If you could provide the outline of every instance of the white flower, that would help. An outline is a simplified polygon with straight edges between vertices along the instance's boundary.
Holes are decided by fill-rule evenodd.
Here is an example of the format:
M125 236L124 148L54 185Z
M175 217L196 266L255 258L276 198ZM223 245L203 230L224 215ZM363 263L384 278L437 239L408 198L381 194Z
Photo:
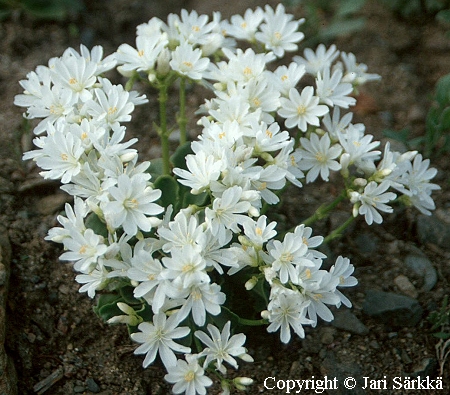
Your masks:
M204 369L198 364L198 355L185 355L186 360L178 359L175 366L172 366L169 373L164 376L165 380L170 383L175 384L172 389L174 394L179 394L183 393L186 395L206 395L206 387L209 387L213 383L211 379L204 375Z
M284 65L279 66L273 73L268 73L268 78L273 87L279 91L282 96L288 96L291 88L295 88L298 83L305 73L305 65L300 65L294 62L291 62L288 67Z
M336 288L339 283L339 278L324 270L316 270L309 273L307 268L305 271L306 277L302 277L300 284L303 289L302 291L302 296L305 300L310 302L307 307L308 318L312 320L311 326L315 327L317 323L317 318L318 316L327 322L332 321L334 317L330 309L325 304L338 306L341 302L340 298L336 293Z
M71 90L77 99L79 98L83 103L92 97L90 90L96 82L96 77L97 65L92 62L88 62L83 58L78 58L74 56L68 56L56 59L51 70L53 81L57 84L67 89Z
M123 174L118 177L117 186L109 188L109 192L114 200L101 204L108 224L115 228L122 226L125 232L130 235L135 235L139 230L148 231L160 222L156 217L150 217L161 213L165 209L153 202L161 197L161 191L152 189L148 184L145 178L137 174L131 177L127 174Z
M223 362L227 362L236 369L238 368L237 361L232 357L238 357L248 362L252 362L253 358L247 354L247 349L243 346L246 340L246 336L241 333L230 337L230 332L231 322L227 321L221 332L214 325L208 324L207 328L210 335L210 337L202 331L197 331L193 334L207 346L200 354L200 356L206 356L204 363L204 368L208 367L211 362L214 362L216 369L225 374L227 369L223 366Z
M206 319L206 311L211 315L216 316L220 314L221 310L221 305L225 302L226 298L225 294L220 291L220 286L214 283L213 284L205 283L201 283L192 286L189 290L189 295L181 308L177 313L178 319L181 321L190 313L196 325L201 326L205 325Z
M297 150L301 153L301 159L297 166L302 170L309 170L306 177L306 182L313 182L319 174L324 181L328 181L330 170L335 171L339 170L341 166L335 159L339 156L343 148L338 144L331 146L331 141L329 135L325 134L319 139L318 134L312 133L310 139L304 138L300 138L301 148Z
M240 40L244 40L252 43L255 39L255 34L264 18L264 14L263 10L259 6L254 10L250 9L250 8L245 11L244 16L238 15L232 15L230 21L232 23L225 24L225 29L227 34L232 36Z
M44 178L57 179L61 179L62 184L69 183L81 170L81 160L84 150L81 140L67 130L69 126L59 126L56 128L48 124L49 135L39 138L34 138L34 143L42 149L28 152L23 155L23 160L31 159L35 160L38 166L46 171L40 173Z
M161 312L153 316L153 323L145 322L141 323L138 327L139 332L131 333L131 338L138 343L142 343L134 352L134 354L147 354L143 362L144 369L153 362L158 353L166 369L171 369L176 366L177 360L174 351L183 353L190 352L190 348L176 343L172 339L182 338L188 335L190 331L190 327L177 327L178 322L175 314L167 318L165 313Z
M110 128L119 126L119 123L130 121L131 117L130 113L134 110L134 104L129 100L130 96L129 92L125 91L121 85L112 85L105 91L104 89L96 88L94 92L96 100L90 100L85 104L87 113L93 117L96 124L102 125L106 125Z
M353 117L353 113L351 112L346 113L341 119L340 116L340 109L338 106L334 106L332 117L329 113L324 116L322 120L324 126L326 130L330 135L333 140L340 138L338 136L344 132L344 131L349 125Z
M77 103L77 99L71 90L65 89L58 85L51 88L43 85L41 89L42 97L38 100L37 100L28 108L26 117L29 119L38 118L43 118L34 130L34 134L40 134L48 129L48 124L54 124L59 120L64 120L75 110L75 106ZM16 98L15 104L19 105L20 101L17 95Z
M308 86L302 89L301 95L296 89L291 88L289 92L289 99L284 98L280 98L281 107L278 111L279 115L286 119L285 124L288 128L298 127L302 131L306 131L308 124L316 126L320 126L319 117L322 116L329 112L329 108L327 106L319 104L319 98L314 95L314 87Z
M348 157L345 158L351 163L355 163L355 165L363 170L367 168L374 170L375 166L373 162L377 159L381 153L380 151L371 151L381 143L378 141L372 141L373 137L372 135L364 135L364 131L359 129L356 125L350 124L344 133L338 135L340 143Z
M345 66L345 74L343 78L343 81L352 83L355 86L361 85L368 81L372 81L381 79L381 76L377 74L366 73L367 69L367 65L361 63L357 63L355 55L352 53L348 53L342 52L341 56Z
M298 48L297 43L304 38L304 34L297 31L299 26L304 20L298 20L292 21L294 15L286 14L284 6L282 4L278 4L275 11L268 5L266 4L264 18L265 22L260 25L260 32L255 33L255 38L265 45L266 50L271 50L278 57L283 57L286 50L287 51L296 51Z
M329 68L334 60L339 56L339 52L334 44L327 49L323 44L319 44L315 52L309 48L304 49L304 57L298 56L294 56L293 60L301 65L305 65L306 72L315 76L316 76L318 72L322 72L325 68Z
M209 59L202 57L202 52L199 48L194 49L191 44L184 42L175 49L172 53L172 58L169 64L173 70L180 74L188 77L193 80L201 80L203 77L203 73L207 68L209 63Z
M128 73L134 71L141 71L148 72L154 69L156 61L160 53L167 44L168 42L166 37L160 32L153 35L140 35L136 37L136 48L131 47L129 44L124 44L120 45L115 55L117 62L121 64L120 68L123 72Z
M368 225L370 225L374 222L379 224L383 221L382 217L378 211L390 213L393 212L393 208L385 204L396 198L396 194L392 192L385 192L390 186L390 181L384 181L379 184L371 180L365 187L363 193L359 195L358 200L361 204L359 208L359 214L364 215Z
M256 154L264 152L272 152L277 151L290 144L290 137L289 132L285 131L280 132L280 128L279 124L275 122L268 126L264 122L255 127L256 131L255 138L248 144L254 144L254 153Z
M214 235L223 234L225 227L231 230L235 233L239 232L238 224L242 224L247 217L240 213L247 213L251 206L250 202L246 201L241 201L241 199L243 192L242 188L238 186L233 186L233 187L226 189L223 193L221 198L218 198L213 201L212 209L208 208L205 209L206 221Z
M187 245L196 246L200 245L203 237L203 226L198 224L198 220L196 216L190 215L184 211L180 211L175 217L173 221L169 222L167 227L160 227L158 230L158 234L164 243L163 250L165 252L169 252L174 248L182 248Z
M277 233L274 229L277 225L275 221L272 222L267 225L266 223L267 219L266 215L261 215L256 222L253 219L249 218L243 223L244 231L245 235L247 236L251 243L258 247L262 247L262 245L271 239L275 237Z
M305 317L309 301L304 301L300 294L293 292L275 292L268 306L268 319L270 324L266 330L270 333L274 332L280 329L280 338L283 343L288 343L291 338L291 327L300 338L305 338L305 333L302 325L308 325L313 322Z
M97 261L107 250L107 246L103 243L104 241L103 237L94 233L93 229L86 229L83 234L79 232L74 228L72 227L70 237L67 237L62 240L64 246L68 251L64 252L60 257L61 260L75 261L74 268L76 270L84 273L88 273L96 265Z
M334 276L339 278L339 282L338 287L348 287L357 285L358 282L356 278L352 276L354 270L354 266L350 263L350 259L339 256L336 260L335 264L330 268L330 274ZM340 298L342 303L346 306L350 308L352 304L348 298L344 295L336 288L335 292Z
M421 154L419 154L414 157L412 164L410 161L403 162L401 176L396 179L397 183L392 186L406 195L414 206L424 214L429 215L431 214L430 210L434 210L435 206L433 199L430 196L433 190L439 190L440 186L436 184L429 182L437 174L437 170L434 168L429 168L430 162L429 158L424 160Z
M273 240L267 245L267 249L269 256L265 258L266 260L278 274L280 281L284 284L291 280L294 284L298 283L298 276L296 268L298 266L312 266L314 265L310 260L306 258L307 248L306 244L302 243L302 239L298 239L294 233L287 233L282 242L278 240Z
M180 15L181 17L177 27L180 32L181 37L193 46L200 44L205 44L208 40L208 38L218 22L216 18L212 22L208 23L209 18L207 14L200 15L194 10L189 13L186 9L182 9Z
M158 259L154 259L151 253L143 249L136 250L131 260L132 267L128 269L127 276L132 280L140 282L140 284L135 287L133 292L135 297L139 298L144 296L155 288L156 288L156 294L162 293L162 299L164 299L165 295L163 287L159 285L163 284L161 274L163 267Z
M174 285L184 290L188 289L193 286L203 283L209 283L210 279L205 270L206 264L205 260L201 256L198 250L191 245L186 245L179 249L173 249L171 252L172 257L166 257L162 258L162 262L167 269L163 274L163 277L172 281Z
M332 75L330 77L330 68L325 68L322 72L318 73L316 80L316 91L321 102L330 106L338 106L344 108L355 105L356 99L353 97L347 96L353 92L353 85L342 81L343 74L341 70L337 69L333 71Z
M216 181L219 177L222 164L221 160L216 160L213 155L207 155L204 151L200 151L196 154L190 154L186 156L186 163L188 170L177 168L173 170L174 174L180 177L179 182L191 188L191 193L195 194L199 194L210 186L211 181Z
M105 267L101 266L86 274L81 274L77 275L75 279L77 283L84 284L80 287L79 292L86 292L90 298L94 298L96 291L101 290L106 286L108 282L108 278L107 276L108 272Z

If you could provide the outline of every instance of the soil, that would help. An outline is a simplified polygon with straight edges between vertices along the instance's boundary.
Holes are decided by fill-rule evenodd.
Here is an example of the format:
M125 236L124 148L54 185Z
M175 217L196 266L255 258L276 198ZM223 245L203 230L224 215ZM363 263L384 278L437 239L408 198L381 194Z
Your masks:
M71 266L58 260L62 247L44 240L47 230L57 225L56 216L69 198L59 191L58 183L41 180L33 163L21 161L22 152L32 149L31 136L25 133L21 110L13 106L13 97L21 91L18 81L39 64L46 64L50 57L59 56L69 46L77 48L81 41L89 46L101 44L109 54L125 41L133 45L136 26L156 15L162 17L168 12L179 12L180 6L203 13L219 10L226 17L257 5L259 1L242 1L233 6L217 1L152 2L112 0L108 2L91 2L86 11L64 22L44 22L19 13L0 24L0 124L2 165L0 169L0 221L12 247L10 287L7 304L6 351L13 361L17 372L18 394L66 395L78 393L111 395L128 394L170 394L170 387L163 381L164 371L158 364L142 369L142 357L133 355L134 348L124 327L104 325L93 311L93 301L79 292ZM439 362L435 350L436 340L431 334L427 315L440 306L444 296L449 294L450 254L448 249L433 242L422 243L417 233L418 211L406 209L387 217L383 225L369 227L359 219L348 234L328 246L331 256L345 255L351 259L359 285L345 293L353 302L352 312L368 329L367 334L357 335L321 322L317 328L308 328L306 340L295 339L287 346L280 343L278 336L255 330L248 334L247 345L256 362L242 365L238 375L253 377L255 381L248 394L287 393L283 390L264 388L264 378L301 379L353 375L360 381L364 376L376 379L399 377L421 371L420 364L429 363L426 375L435 378L439 373ZM365 123L367 132L384 141L383 130L410 128L415 137L424 133L426 115L436 81L450 70L450 42L446 35L450 27L438 24L434 18L403 19L375 0L368 0L361 13L367 19L364 28L351 36L341 37L336 41L340 50L354 53L359 61L368 64L370 72L381 74L382 81L363 86L353 120ZM418 292L415 297L424 310L421 321L414 327L395 327L372 318L361 311L368 290L381 290L402 294L394 280L400 275L406 275ZM295 192L290 190L278 219L294 226L315 209L323 196L336 194L336 186L332 183L319 185ZM129 125L130 136L140 137L139 149L141 160L157 156L158 148L150 126L157 116L157 112L139 109L135 116L141 123ZM429 258L439 274L437 282L431 291L422 291L421 280L409 271L404 264L405 255L416 248ZM433 166L440 169L436 180L443 189L434 194L438 209L448 209L450 189L448 156L432 157ZM429 394L434 391L368 389L359 393ZM327 231L349 207L344 205L330 221L317 224L317 232ZM444 390L438 393L448 393L450 386L450 362L442 372ZM192 112L203 97L194 89L189 98ZM327 392L331 394L358 393L341 387ZM53 383L44 391L35 386L47 378ZM218 394L221 389L217 384L207 393ZM150 103L156 106L156 99L150 95ZM291 10L300 17L301 8Z

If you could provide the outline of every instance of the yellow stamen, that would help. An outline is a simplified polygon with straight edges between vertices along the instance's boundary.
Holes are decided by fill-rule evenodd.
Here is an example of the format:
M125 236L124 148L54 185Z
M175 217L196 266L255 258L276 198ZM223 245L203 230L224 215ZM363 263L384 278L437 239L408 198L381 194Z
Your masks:
M307 109L305 106L301 105L300 104L297 108L297 115L304 115L306 113Z

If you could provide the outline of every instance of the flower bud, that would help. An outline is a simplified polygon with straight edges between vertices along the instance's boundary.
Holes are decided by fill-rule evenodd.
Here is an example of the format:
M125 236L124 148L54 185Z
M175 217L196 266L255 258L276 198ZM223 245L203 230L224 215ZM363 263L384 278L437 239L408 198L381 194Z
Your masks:
M246 290L249 291L255 287L258 281L258 279L254 276L246 282L245 285Z
M124 70L124 67L122 66L118 66L117 69L118 72L123 76L127 78L131 78L133 76L134 72L134 70Z
M157 60L157 65L156 69L157 73L159 76L163 76L167 75L170 71L170 67L169 63L171 59L171 53L168 48L164 48L160 53Z
M248 211L249 216L254 217L259 217L260 213L258 209L255 207L251 206Z
M131 161L137 156L137 152L129 152L120 156L120 161L121 159L122 163L126 163Z
M245 391L247 386L251 385L253 382L254 381L250 378L246 377L238 377L232 380L236 388L239 390Z
M269 318L269 311L267 310L263 310L265 311L261 311L261 317L264 319L268 320Z
M363 178L356 178L354 181L354 183L355 185L363 187L367 185L367 180Z

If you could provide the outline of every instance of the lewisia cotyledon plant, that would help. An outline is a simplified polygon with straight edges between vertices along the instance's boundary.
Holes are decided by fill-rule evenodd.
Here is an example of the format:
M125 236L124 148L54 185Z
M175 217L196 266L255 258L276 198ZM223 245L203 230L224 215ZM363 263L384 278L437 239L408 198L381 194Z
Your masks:
M72 261L80 291L98 299L96 312L110 323L126 323L137 346L135 354L144 354L144 367L159 359L168 371L164 379L173 384L173 393L202 394L218 377L225 395L233 388L244 389L253 381L247 377L227 378L227 366L238 369L238 360L253 361L244 346L246 335L237 331L248 325L266 325L268 332L279 332L282 343L289 342L293 333L304 338L304 325L316 326L319 318L328 322L334 319L330 306L352 305L341 289L357 285L350 260L340 255L328 271L320 268L326 256L318 249L325 237L312 235L311 223L326 216L342 201L350 202L349 219L327 236L325 242L340 234L355 217L362 215L368 224L383 222L382 214L393 212L393 201L400 201L427 214L436 207L430 193L440 187L430 182L437 173L417 151L398 153L385 146L383 153L362 124L351 124L355 87L380 77L366 72L366 65L357 63L353 54L339 52L334 45L307 49L287 66L271 63L297 48L304 35L299 30L303 20L295 20L280 4L274 9L268 6L223 20L218 12L210 17L183 10L180 16L171 14L165 23L156 17L137 27L136 47L123 43L114 54L104 57L102 47L67 49L61 57L51 59L47 66L39 66L20 83L25 92L16 96L14 104L26 108L25 118L39 120L34 129L36 149L24 154L24 159L33 159L42 170L42 177L61 180L63 190L75 198L57 218L61 226L49 230L47 239L64 245L62 260ZM290 231L277 233L277 225L265 215L268 205L276 205L288 182L298 187L319 180L327 181L340 182L342 191L331 203L327 201L309 218ZM147 104L146 96L130 89L137 81L158 91L160 119L157 131L161 141L162 158L139 164L137 151L131 147L137 139L125 140L126 126L136 105ZM187 143L186 84L201 83L215 94L199 108L201 133L196 141ZM170 156L169 136L173 128L166 111L169 88L176 83L179 89L179 148ZM112 84L104 74L115 68L129 80L124 86ZM243 318L242 300L248 307ZM251 306L248 300L260 300ZM243 41L248 49L238 47Z

